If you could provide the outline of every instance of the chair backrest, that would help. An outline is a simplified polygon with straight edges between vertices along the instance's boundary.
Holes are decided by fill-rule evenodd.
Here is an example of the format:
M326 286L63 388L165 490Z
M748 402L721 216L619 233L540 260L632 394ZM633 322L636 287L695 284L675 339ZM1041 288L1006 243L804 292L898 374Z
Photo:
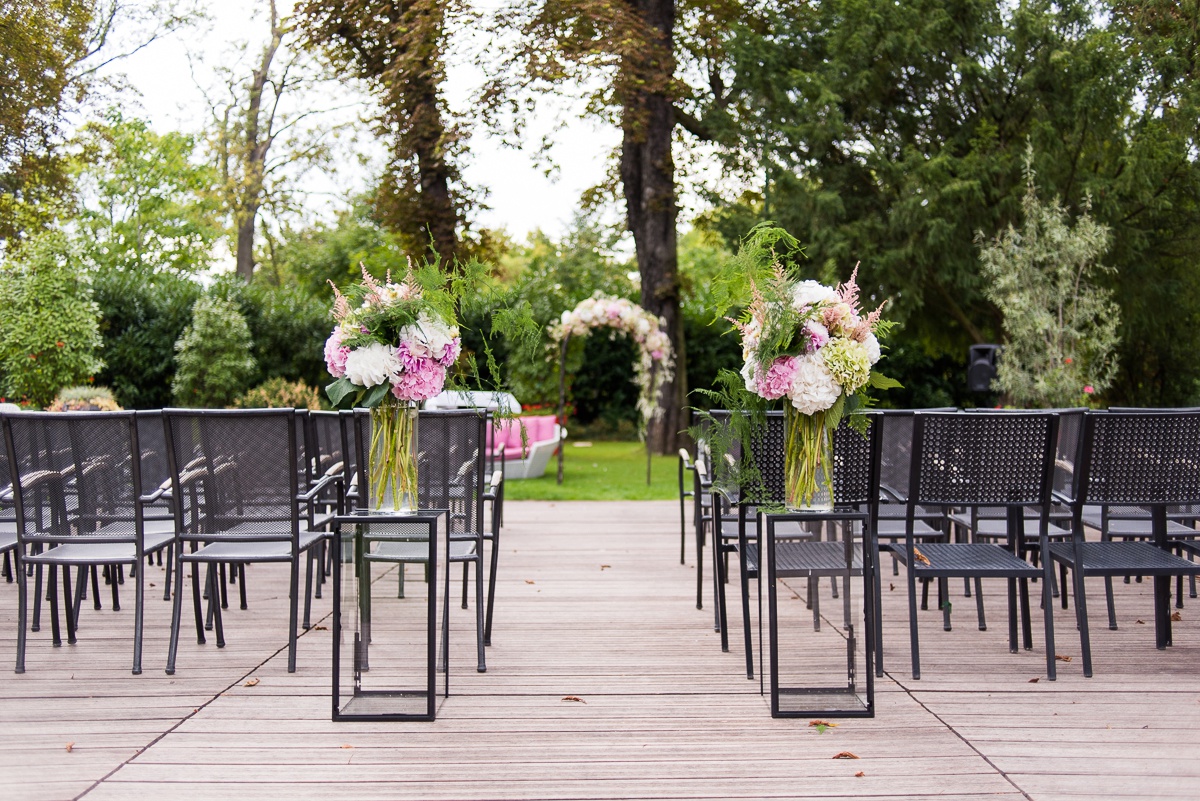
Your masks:
M343 455L343 443L339 415L337 411L312 411L308 414L312 436L312 444L313 454L316 459L316 476L323 476L331 469L342 463L343 471L346 467Z
M483 531L483 498L487 455L485 448L488 419L486 411L471 409L423 410L419 412L417 428L418 474L418 507L450 510L450 533L475 533ZM356 463L359 508L367 508L362 489L370 486L369 475L370 454L372 438L370 409L357 408L346 416L354 448L360 455Z
M1200 502L1200 410L1173 410L1169 411L1089 412L1084 418L1082 452L1078 481L1078 501L1083 504L1157 506L1184 505Z
M1057 415L1047 412L1009 413L934 413L918 412L914 417L909 505L1008 506L1040 505L1048 508L1057 442Z
M189 530L188 534L202 539L230 536L242 539L266 538L298 540L300 521L298 495L300 488L299 456L296 411L290 409L210 410L166 409L164 415L177 523L185 527L185 517L200 521L200 531ZM186 510L197 514L185 515Z
M910 485L910 471L912 459L913 429L913 417L917 411L938 412L955 412L955 407L941 407L922 410L908 409L886 409L878 411L880 429L880 484L890 497L899 502L904 502L908 497Z
M142 486L142 492L147 495L170 481L170 467L167 453L164 421L161 410L139 410L135 412L140 452L140 463Z
M133 412L87 412L53 413L28 412L3 415L5 450L12 466L14 504L18 522L18 537L27 542L53 542L71 538L135 541L133 514L141 483L136 422ZM95 534L103 526L103 535Z

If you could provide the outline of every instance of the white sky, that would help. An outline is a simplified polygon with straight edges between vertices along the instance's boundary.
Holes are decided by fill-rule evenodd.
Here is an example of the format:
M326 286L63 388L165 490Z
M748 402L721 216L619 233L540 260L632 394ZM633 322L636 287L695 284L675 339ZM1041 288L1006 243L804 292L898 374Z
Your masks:
M578 204L580 192L604 179L605 157L619 142L619 133L611 127L580 119L561 103L548 98L539 107L525 139L536 146L558 118L569 120L566 130L558 134L550 156L558 169L551 179L535 161L532 147L528 152L507 148L480 127L474 129L469 143L470 155L462 170L467 184L487 190L486 204L491 207L477 216L479 226L505 229L518 242L536 228L556 237L565 232ZM178 130L199 134L207 114L201 86L211 88L217 84L211 66L232 61L235 42L250 42L252 54L260 49L268 31L264 12L254 13L266 3L243 0L207 0L204 6L212 22L152 43L131 57L114 64L108 73L123 73L141 97L125 101L127 113L146 117L157 131ZM327 218L335 198L344 197L347 190L364 190L372 171L359 165L359 151L379 153L369 143L358 149L348 143L338 145L341 180L337 185L322 176L307 175L304 184L314 192L311 202L314 213ZM473 66L452 66L448 73L448 100L455 110L469 110L471 95L482 77ZM281 14L292 4L287 0L279 0ZM338 96L335 105L346 101Z

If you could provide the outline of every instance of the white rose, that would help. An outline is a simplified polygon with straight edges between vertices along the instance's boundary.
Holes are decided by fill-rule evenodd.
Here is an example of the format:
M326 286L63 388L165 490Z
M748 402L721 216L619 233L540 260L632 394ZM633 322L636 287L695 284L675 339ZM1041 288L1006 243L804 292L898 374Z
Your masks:
M795 310L800 311L823 302L835 302L840 299L835 290L814 280L806 280L796 284L792 293L792 306Z
M369 388L390 381L393 376L398 375L402 368L395 349L388 345L380 343L373 343L367 346L352 350L346 359L345 375L353 384Z
M823 362L816 356L806 355L797 357L797 366L788 395L794 407L803 414L812 414L829 409L841 394L842 389Z

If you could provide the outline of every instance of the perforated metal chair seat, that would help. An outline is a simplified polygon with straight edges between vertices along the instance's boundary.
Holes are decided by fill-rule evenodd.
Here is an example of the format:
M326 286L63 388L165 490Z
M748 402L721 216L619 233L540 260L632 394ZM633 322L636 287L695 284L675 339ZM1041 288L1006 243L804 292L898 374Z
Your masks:
M781 578L794 577L809 577L844 574L847 569L845 547L841 542L793 542L777 542L775 550L776 566L776 576ZM854 575L860 575L863 568L862 545L854 544L850 569Z
M26 564L77 564L81 565L134 563L137 558L135 543L126 540L120 540L112 542L85 542L61 544L37 554L27 554L22 559ZM148 552L164 548L173 541L173 533L145 537L144 549Z
M1014 578L1037 578L1043 572L998 545L987 543L925 543L918 550L930 563L925 563L918 559L912 572L917 577L943 577L968 576ZM907 560L906 549L900 545L888 546L902 563Z
M949 516L952 521L971 530L975 539L1008 539L1007 524L1005 518L991 517L977 517L973 525L969 514L956 513ZM1037 520L1025 517L1027 524L1024 530L1027 544L1036 546L1039 534ZM1050 522L1047 527L1047 534L1050 539L1070 539L1070 531Z
M385 541L375 543L375 549L363 555L367 561L402 562L422 563L428 561L428 555L429 547L427 542L411 541ZM476 553L476 547L474 542L452 540L449 544L450 559L460 559L472 556Z
M1088 542L1080 544L1084 571L1087 575L1104 576L1121 576L1133 574L1148 576L1173 576L1181 574L1200 575L1200 564L1178 557L1147 542ZM1069 543L1057 543L1050 546L1051 555L1056 560L1064 563L1073 571L1076 567L1074 547Z
M1106 527L1098 509L1093 512L1082 515L1083 524L1096 530L1105 531L1110 539L1147 539L1152 537L1151 520L1148 510L1138 507L1126 507L1113 511L1108 517ZM1196 537L1200 531L1177 521L1168 519L1166 531L1169 538L1189 538Z
M892 518L881 518L876 521L875 534L877 540L903 540L905 536L905 522L903 518L898 519ZM944 540L946 536L945 532L934 528L924 521L915 518L913 534L915 540Z
M183 561L230 562L271 562L288 561L292 553L292 544L289 535L289 539L239 539L214 541L193 552L185 552L182 556ZM322 531L301 531L299 538L299 551L303 552L329 534Z
M0 531L0 554L16 548L17 542L17 534L15 530L13 531Z

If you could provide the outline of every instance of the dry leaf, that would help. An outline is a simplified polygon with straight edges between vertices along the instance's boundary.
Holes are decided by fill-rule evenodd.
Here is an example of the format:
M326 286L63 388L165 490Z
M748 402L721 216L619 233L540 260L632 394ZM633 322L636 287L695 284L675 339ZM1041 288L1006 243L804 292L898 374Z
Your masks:
M859 759L858 756L848 751L842 751L835 755L832 759Z
M565 701L574 702L586 704L587 702L581 698L577 696L565 696L560 700Z
M313 629L317 631L325 631L329 629L327 628L329 627L317 625L319 626L314 626Z
M246 681L243 686L252 687L258 685L260 681L256 676L255 678L251 678Z
M1137 625L1138 624L1143 625L1145 624L1145 621L1139 619L1135 621Z
M69 753L73 751L73 748L75 744L72 740L72 742L68 742L65 747L65 751Z
M913 550L914 554L914 560L926 566L930 566L930 562L928 558L923 555L915 546Z
M808 725L811 727L816 727L818 731L823 733L827 728L836 727L838 724L822 720L811 720Z
M525 583L531 585L535 584L536 583L532 580L525 579Z
M894 591L895 589L895 584L893 583L889 583L889 591Z
M1182 616L1179 611L1176 611L1171 614L1170 620L1174 622L1182 622Z
M1030 683L1037 683L1040 681L1040 677L1034 677L1027 682Z
M1062 655L1056 654L1054 659L1065 662L1072 662L1072 657L1068 655Z
M610 569L612 566L608 564L602 564L600 567L601 570Z
M861 771L860 771L855 774L855 777L865 777L865 772Z
M348 744L344 744L339 747L342 749L352 749L356 748L352 745Z

